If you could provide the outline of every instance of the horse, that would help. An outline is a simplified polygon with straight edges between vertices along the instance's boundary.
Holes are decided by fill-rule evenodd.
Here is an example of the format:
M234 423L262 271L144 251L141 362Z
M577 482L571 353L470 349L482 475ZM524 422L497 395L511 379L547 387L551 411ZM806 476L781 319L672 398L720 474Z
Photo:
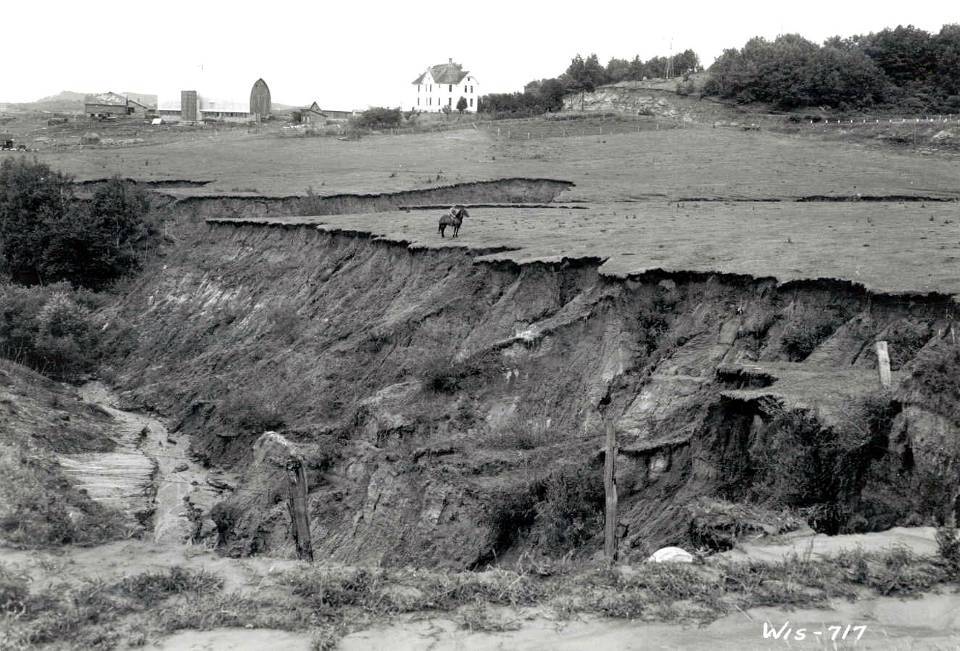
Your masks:
M441 237L445 237L445 231L446 227L451 226L453 230L452 238L456 238L464 218L469 216L469 214L463 205L455 205L450 208L449 212L444 214L440 217L438 231Z

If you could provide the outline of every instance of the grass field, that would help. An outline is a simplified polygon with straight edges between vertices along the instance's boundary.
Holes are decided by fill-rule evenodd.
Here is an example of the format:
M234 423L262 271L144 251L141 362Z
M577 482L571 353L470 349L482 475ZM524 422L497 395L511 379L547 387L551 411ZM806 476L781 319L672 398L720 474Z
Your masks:
M605 259L602 273L621 275L659 268L667 270L712 271L776 278L781 281L815 278L838 278L860 283L873 290L889 292L931 292L960 293L960 212L956 203L910 203L682 202L649 201L640 203L611 203L583 209L472 209L457 239L443 239L436 233L439 210L292 218L283 222L323 224L325 228L365 231L418 246L464 246L473 248L510 247L510 251L489 255L481 259L508 259L524 261L593 256Z
M606 273L623 274L652 269L714 271L775 277L782 281L804 278L838 278L854 281L876 290L902 292L960 292L960 160L950 154L924 155L911 151L802 132L749 131L696 124L660 128L637 119L637 132L622 120L605 123L619 134L571 135L604 127L598 116L573 120L509 120L432 133L369 136L353 142L327 138L287 138L241 130L185 132L179 140L134 147L66 150L39 154L39 158L84 180L117 174L146 180L213 179L207 186L169 190L178 195L256 194L272 196L297 194L380 193L508 177L540 177L569 180L577 184L558 198L563 202L584 202L590 210L475 210L464 228L459 245L518 249L498 256L519 260L582 256L602 257ZM392 213L322 218L330 226L368 230L421 245L442 245L435 233L436 213ZM952 202L855 201L840 203L794 201L817 196L858 198L911 196ZM530 131L530 140L515 134Z
M188 191L193 195L243 191L269 195L303 194L309 186L320 195L347 192L375 193L517 176L560 178L578 184L560 199L598 202L650 198L785 198L813 195L878 195L901 194L960 197L960 159L928 156L844 142L826 141L811 136L700 126L612 134L521 139L491 136L490 127L421 134L368 136L359 141L340 141L333 138L285 138L247 133L241 130L193 132L174 142L123 148L79 149L37 154L40 159L86 180L117 174L143 179L216 179L208 187ZM501 129L531 130L530 122L504 122Z

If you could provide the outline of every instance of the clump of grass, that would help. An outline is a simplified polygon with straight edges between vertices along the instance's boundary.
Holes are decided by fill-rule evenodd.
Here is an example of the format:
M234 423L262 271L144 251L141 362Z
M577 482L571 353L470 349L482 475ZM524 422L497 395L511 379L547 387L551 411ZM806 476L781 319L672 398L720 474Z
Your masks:
M544 481L544 499L537 503L537 523L543 529L546 545L553 550L565 550L581 547L602 530L605 495L601 475L595 469L584 467L552 473Z
M958 532L955 526L945 526L938 529L936 535L939 556L945 561L949 570L955 577L960 578L960 537L958 537Z
M123 578L116 586L116 590L119 594L133 599L147 607L152 606L172 595L185 593L206 594L220 591L223 586L223 579L202 570L194 571L177 566L173 566L164 572L150 572Z
M551 439L550 430L541 422L537 421L531 422L516 418L512 418L505 423L496 428L489 434L482 439L482 445L489 448L507 450L533 450L550 443Z
M790 361L803 361L824 341L831 335L846 321L846 317L839 308L833 307L819 308L815 306L799 305L789 312L782 334L781 344Z
M77 648L113 648L122 641L122 619L126 616L159 606L169 598L178 595L191 595L205 599L222 588L222 581L208 574L173 566L167 572L147 573L110 582L97 579L87 580L76 586L58 585L25 597L15 578L11 581L9 572L0 573L0 585L13 586L5 591L14 607L16 616L8 617L9 641L13 648L61 642L68 642ZM156 622L166 621L162 608Z

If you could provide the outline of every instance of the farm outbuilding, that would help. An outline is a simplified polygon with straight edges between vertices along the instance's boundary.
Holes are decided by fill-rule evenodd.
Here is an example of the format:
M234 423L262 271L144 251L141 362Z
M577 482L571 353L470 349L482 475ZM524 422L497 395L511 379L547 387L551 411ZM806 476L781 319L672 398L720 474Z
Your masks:
M13 134L4 132L0 132L0 149L13 149L15 141Z
M315 126L321 126L325 124L327 120L327 117L315 100L310 106L299 109L300 123Z
M269 88L264 80L261 78L254 83L250 93L249 112L252 117L256 120L260 120L268 118L271 113L271 96Z
M322 111L328 121L346 121L357 115L357 111L330 110L328 109L323 109Z
M198 122L205 121L228 122L248 122L267 117L270 113L270 91L261 78L254 85L251 91L249 102L235 98L243 96L238 93L227 98L215 98L204 94L196 90L185 90L158 97L156 114L167 122Z
M111 92L107 92L98 94L86 95L84 103L84 112L91 117L123 116L131 114L132 110L129 106L127 98L122 95Z

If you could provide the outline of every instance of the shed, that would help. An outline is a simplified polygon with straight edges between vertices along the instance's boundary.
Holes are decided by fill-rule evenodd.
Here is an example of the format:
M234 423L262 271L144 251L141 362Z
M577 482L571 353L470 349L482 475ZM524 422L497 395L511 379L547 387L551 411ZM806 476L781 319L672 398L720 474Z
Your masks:
M0 149L10 149L14 148L15 139L12 133L4 132L0 132Z
M85 96L84 105L84 112L91 117L102 117L120 115L129 115L132 111L128 104L127 98L116 93L110 92L95 94Z
M327 118L326 114L321 110L317 102L315 100L310 106L299 109L300 118L300 122L307 125L320 126L326 124Z

